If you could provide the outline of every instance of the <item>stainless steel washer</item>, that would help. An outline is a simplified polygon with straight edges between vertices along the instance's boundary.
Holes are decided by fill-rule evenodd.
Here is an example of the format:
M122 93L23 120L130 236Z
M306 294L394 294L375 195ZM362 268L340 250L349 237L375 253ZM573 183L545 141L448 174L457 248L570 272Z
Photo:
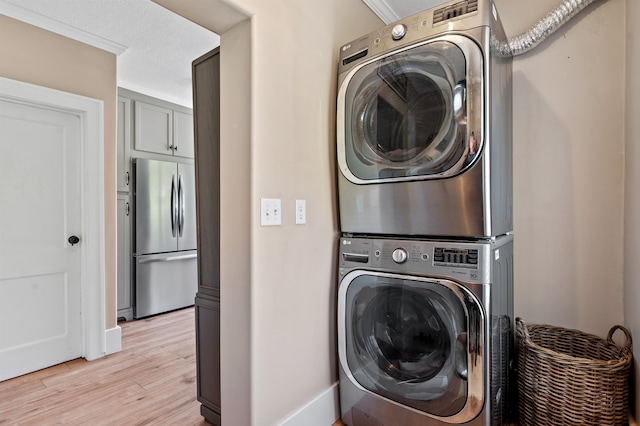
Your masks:
M509 235L498 238L471 242L400 239L342 238L340 244L338 304L338 339L341 409L343 422L351 426L371 425L422 426L452 424L483 425L500 425L506 420L510 385L510 363L513 357L512 344L513 310L513 237Z
M506 38L492 0L463 0L448 2L395 23L342 46L338 74L337 119L337 147L340 226L342 232L360 234L479 238L501 235L513 230L512 215L512 190L511 59L498 57L492 53L492 42Z

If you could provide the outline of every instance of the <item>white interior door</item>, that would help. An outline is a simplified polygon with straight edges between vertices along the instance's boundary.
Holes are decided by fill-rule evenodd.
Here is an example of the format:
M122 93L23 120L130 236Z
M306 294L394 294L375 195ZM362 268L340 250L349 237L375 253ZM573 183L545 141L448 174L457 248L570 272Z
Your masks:
M61 111L4 100L0 101L0 381L82 356L83 346L81 311L81 208L81 122L79 116ZM80 244L69 244L69 236L80 237Z

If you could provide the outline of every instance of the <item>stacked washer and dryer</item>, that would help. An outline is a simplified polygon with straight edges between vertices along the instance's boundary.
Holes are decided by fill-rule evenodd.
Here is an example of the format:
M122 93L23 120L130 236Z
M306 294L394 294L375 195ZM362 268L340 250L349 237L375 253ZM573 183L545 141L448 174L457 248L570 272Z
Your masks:
M340 51L337 126L337 145L340 227L338 306L338 338L341 414L343 423L352 426L411 426L456 424L499 425L507 422L512 383L510 379L513 354L513 295L511 59L496 56L491 48L506 39L492 0L465 0L445 3L407 18L344 45Z

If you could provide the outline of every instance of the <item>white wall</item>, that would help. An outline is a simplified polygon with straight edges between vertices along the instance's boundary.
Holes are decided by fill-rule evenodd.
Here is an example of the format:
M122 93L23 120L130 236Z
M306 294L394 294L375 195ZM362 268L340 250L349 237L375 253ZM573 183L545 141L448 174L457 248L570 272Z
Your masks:
M623 323L623 169L624 137L623 128L624 106L624 0L609 0L594 3L534 50L513 59L514 107L514 216L515 250L515 312L527 322L545 323L575 328L603 336L613 324ZM508 37L524 32L557 4L559 0L495 0Z
M251 200L249 222L240 225L249 227L251 235L251 259L247 266L251 272L251 425L273 425L326 390L337 380L335 334L336 264L337 223L335 197L335 95L338 47L382 24L360 0L327 0L314 2L294 0L265 1L253 0L236 0L237 4L252 14L252 71ZM268 228L259 226L260 197L282 199L283 226ZM307 203L307 225L294 225L295 199L305 199ZM225 308L225 292L231 291L232 275L223 278L223 312ZM232 190L231 182L223 182L223 192Z
M637 0L626 0L626 69L625 87L626 95L625 128L625 210L624 279L625 283L624 292L624 322L639 343L640 336L640 262L637 255L640 251L640 194L638 190L640 183L640 84L637 77L640 73L640 5ZM636 343L634 350L635 378L636 383L635 396L635 419L640 417L640 380L638 359L640 355L640 344Z
M252 277L251 262L252 258L251 241L253 232L251 228L253 195L251 166L252 162L251 131L252 64L251 21L247 20L221 35L221 96L223 108L221 108L221 145L220 149L221 163L221 284L222 290L221 313L221 374L223 423L233 425L250 425L252 417L251 394L252 331L251 320L254 316L252 309Z

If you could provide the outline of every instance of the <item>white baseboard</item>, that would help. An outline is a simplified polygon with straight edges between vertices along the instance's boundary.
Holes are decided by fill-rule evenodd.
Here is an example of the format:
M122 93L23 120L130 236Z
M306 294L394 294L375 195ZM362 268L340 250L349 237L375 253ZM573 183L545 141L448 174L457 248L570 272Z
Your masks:
M295 412L278 423L278 426L326 426L331 425L340 417L339 404L338 383L336 382L331 387L324 391Z
M105 333L106 346L105 355L109 355L113 353L120 352L122 349L122 335L120 326L116 326L116 327L106 330Z

